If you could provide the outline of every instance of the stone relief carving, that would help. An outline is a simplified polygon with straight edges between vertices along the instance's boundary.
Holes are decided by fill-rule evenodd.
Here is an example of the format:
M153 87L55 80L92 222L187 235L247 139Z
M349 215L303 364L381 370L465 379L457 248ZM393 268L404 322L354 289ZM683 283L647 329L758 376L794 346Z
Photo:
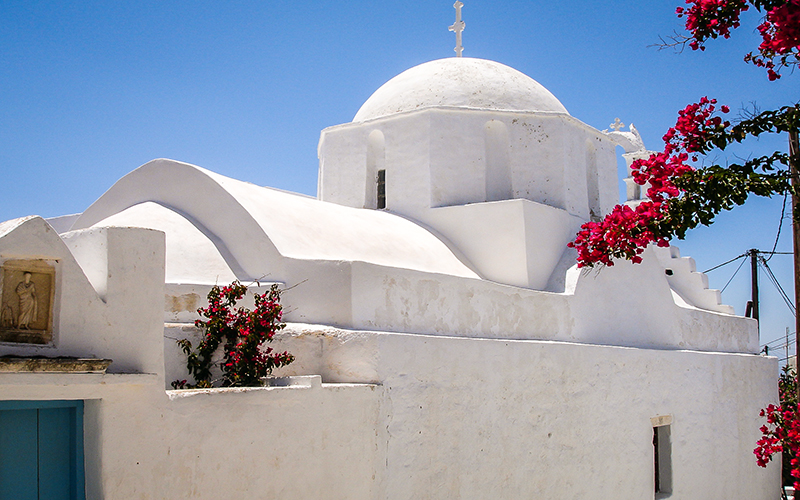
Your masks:
M53 305L55 277L55 269L51 264L41 260L8 260L2 264L0 275L0 341L5 342L40 344L50 343L53 338Z
M35 284L31 281L32 273L28 272L23 272L23 280L17 286L15 291L19 298L19 312L17 326L20 329L30 330L30 324L34 322L38 319L38 309L36 301L36 293Z

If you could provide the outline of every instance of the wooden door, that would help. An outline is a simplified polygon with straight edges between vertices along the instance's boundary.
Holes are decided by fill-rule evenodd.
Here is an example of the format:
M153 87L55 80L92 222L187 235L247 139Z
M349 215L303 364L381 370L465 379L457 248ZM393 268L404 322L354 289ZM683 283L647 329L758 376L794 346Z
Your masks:
M83 439L83 401L0 401L0 500L84 500Z

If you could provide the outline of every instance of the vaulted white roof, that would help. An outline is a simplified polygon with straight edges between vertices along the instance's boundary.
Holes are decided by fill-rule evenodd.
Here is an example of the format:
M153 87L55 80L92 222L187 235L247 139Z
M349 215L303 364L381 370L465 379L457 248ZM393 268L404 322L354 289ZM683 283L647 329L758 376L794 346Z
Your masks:
M357 261L392 267L474 278L479 277L460 261L444 243L424 228L406 219L386 212L352 208L320 201L314 198L235 180L189 164L160 158L145 164L122 178L80 216L71 229L110 225L137 226L162 230L167 233L167 282L176 283L221 281L231 273L242 280L270 278L281 281L286 259L314 261Z

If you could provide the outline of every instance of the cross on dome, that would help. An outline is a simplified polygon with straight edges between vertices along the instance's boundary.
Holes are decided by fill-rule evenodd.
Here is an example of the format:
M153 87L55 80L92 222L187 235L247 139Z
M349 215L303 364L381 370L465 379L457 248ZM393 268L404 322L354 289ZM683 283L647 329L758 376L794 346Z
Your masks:
M457 54L456 57L462 57L463 48L462 43L462 33L465 28L465 24L461 16L461 9L464 5L461 1L457 0L454 4L454 8L456 9L456 20L454 24L449 27L449 31L455 32L456 36L456 46L454 50Z

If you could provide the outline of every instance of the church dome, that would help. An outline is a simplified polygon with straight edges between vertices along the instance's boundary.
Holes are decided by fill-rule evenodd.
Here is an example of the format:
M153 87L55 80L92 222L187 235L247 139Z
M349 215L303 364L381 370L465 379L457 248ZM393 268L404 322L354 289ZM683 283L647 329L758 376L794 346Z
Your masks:
M540 84L526 75L512 68L497 62L482 59L453 57L427 62L407 70L393 78L378 89L362 106L352 121L358 122L402 112L433 107L450 107L504 111L569 113L556 97Z

